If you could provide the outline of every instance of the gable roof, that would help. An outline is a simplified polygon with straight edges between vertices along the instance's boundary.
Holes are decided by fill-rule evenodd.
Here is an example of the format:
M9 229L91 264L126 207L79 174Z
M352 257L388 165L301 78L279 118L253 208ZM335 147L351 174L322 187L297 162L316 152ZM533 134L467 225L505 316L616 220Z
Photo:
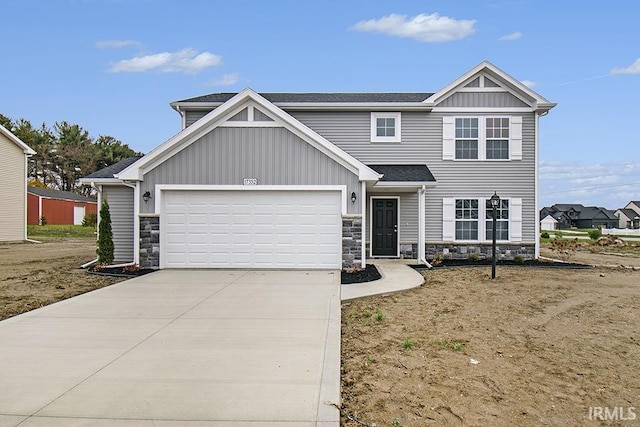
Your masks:
M33 155L37 153L27 145L11 132L1 125L0 126L0 134L2 134L19 147L21 148L26 155Z
M473 80L482 73L485 73L497 81L503 84L512 92L521 96L519 97L526 99L528 104L537 111L545 112L557 105L549 101L518 80L503 71L488 61L484 61L479 64L428 98L424 103L431 106L435 106L442 101L454 93L454 92Z
M106 179L113 178L114 180L116 175L134 163L142 157L140 156L133 156L124 159L112 165L106 167L86 176L81 179L85 181L90 181L91 178Z
M426 165L368 165L374 170L383 175L381 182L436 182L436 180L431 172Z
M288 130L354 173L363 181L377 181L381 178L379 174L314 131L251 89L246 88L231 98L219 107L213 110L192 125L186 128L119 173L115 174L116 178L123 180L143 180L143 175L223 123L239 108L250 102L257 104L261 109Z
M73 201L93 203L97 203L95 199L76 194L72 192L66 191L62 191L53 189L27 186L27 192L38 196L47 198L69 200Z
M434 93L413 92L409 93L346 93L260 93L258 94L274 104L285 103L409 103L414 102L419 103L424 101ZM184 103L223 103L227 101L238 93L212 93L172 102L171 106Z
M634 218L639 216L639 214L635 211L632 209L625 208L621 208L616 210L616 212L620 212L630 219L634 219Z

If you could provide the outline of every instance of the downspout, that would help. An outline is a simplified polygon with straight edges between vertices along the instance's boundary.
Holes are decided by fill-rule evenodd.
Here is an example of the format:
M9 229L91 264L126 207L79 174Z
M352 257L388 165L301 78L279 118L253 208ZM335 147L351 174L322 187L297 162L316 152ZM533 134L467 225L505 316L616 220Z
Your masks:
M535 220L534 228L535 246L534 259L538 259L540 256L540 224L539 201L539 129L539 118L541 114L535 111L535 123L534 130L535 128L534 137L535 152L534 193L534 222Z
M361 185L361 267L366 269L366 182L362 180Z
M430 270L433 266L426 260L425 245L426 247L425 236L426 227L425 223L426 219L425 217L426 213L425 205L426 187L423 185L421 189L418 190L418 196L419 201L418 212L419 223L418 238L418 262L423 264L427 266Z
M134 184L130 184L124 181L121 181L124 185L133 189L134 191L134 239L133 243L134 247L134 257L133 264L139 265L139 251L140 221L139 217L140 215L140 206L139 202L140 196L140 182L138 181Z

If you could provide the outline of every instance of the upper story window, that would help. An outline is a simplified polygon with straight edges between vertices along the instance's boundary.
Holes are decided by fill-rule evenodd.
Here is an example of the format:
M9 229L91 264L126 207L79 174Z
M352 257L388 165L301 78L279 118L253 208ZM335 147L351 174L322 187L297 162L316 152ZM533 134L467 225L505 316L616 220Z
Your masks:
M489 160L522 160L522 117L517 116L505 117L488 117L443 117L443 160L478 160L482 161Z
M371 142L401 142L401 113L383 113L373 112L371 115Z

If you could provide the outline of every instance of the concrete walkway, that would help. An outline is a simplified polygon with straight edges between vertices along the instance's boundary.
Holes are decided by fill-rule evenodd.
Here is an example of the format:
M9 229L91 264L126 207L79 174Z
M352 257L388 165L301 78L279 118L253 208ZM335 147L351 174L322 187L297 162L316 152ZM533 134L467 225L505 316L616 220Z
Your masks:
M377 281L362 283L342 285L341 298L342 301L347 301L375 295L384 295L411 289L420 286L424 281L424 277L414 269L403 263L402 260L389 260L377 259L372 262L381 274L382 278ZM416 263L414 259L408 262Z
M339 426L339 413L333 404L339 403L340 349L340 280L338 271L257 271L217 270L186 271L164 270L67 300L0 322L0 426L253 426Z

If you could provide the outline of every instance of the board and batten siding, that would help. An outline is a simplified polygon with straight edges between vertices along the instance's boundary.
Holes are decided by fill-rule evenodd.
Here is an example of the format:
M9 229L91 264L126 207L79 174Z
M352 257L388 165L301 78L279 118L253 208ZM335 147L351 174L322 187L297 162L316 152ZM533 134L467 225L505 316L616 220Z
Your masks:
M438 107L472 107L487 108L515 108L522 107L527 108L530 106L515 96L508 92L456 92L438 104Z
M428 188L426 194L426 242L442 242L442 226L443 222L442 203L443 198L472 197L490 197L495 191L503 197L522 198L523 210L522 242L535 243L535 137L535 122L534 113L466 114L412 112L402 112L401 143L371 143L370 138L370 112L311 112L295 111L290 113L306 125L364 163L370 165L375 169L375 164L426 164L438 182L434 188ZM444 115L477 117L494 116L519 116L523 117L522 132L522 160L510 161L455 161L442 159L443 141L443 119ZM407 236L401 232L401 240ZM375 192L375 187L370 192Z
M23 149L10 140L4 135L0 133L0 185L0 241L20 241L25 239L26 235L26 169L25 154Z
M114 263L132 262L134 259L134 219L134 212L133 189L125 186L102 186L102 200L106 199L109 206L112 227L114 248Z
M304 141L286 129L269 127L247 128L221 127L213 130L144 175L141 192L149 191L153 192L156 184L206 185L243 185L243 178L257 178L259 185L347 185L347 194L360 191L358 176ZM349 214L360 214L360 203L352 203L349 199L347 206ZM153 213L154 203L141 203L141 213Z

